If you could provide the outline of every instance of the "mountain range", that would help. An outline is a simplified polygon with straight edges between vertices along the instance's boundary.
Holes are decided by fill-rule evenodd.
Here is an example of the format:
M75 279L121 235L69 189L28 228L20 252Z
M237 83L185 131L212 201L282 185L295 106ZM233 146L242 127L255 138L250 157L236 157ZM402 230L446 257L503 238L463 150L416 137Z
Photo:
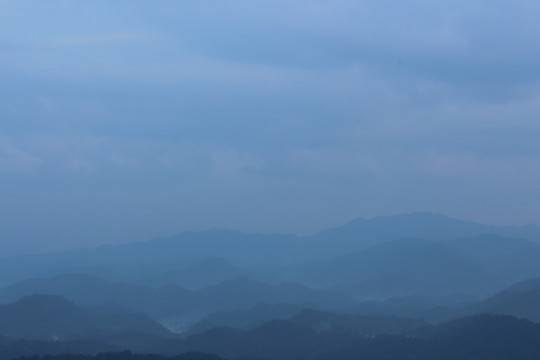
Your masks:
M126 334L130 335L139 334L145 336L163 338L173 336L167 329L148 317L140 313L124 311L105 315L94 313L83 309L71 302L59 296L53 295L34 295L24 297L13 303L0 306L0 335L13 338L59 341L64 340L88 339L104 341Z
M442 349L450 354L445 358L498 358L486 345L501 339L487 327L496 326L523 334L523 339L509 338L509 344L536 351L529 340L537 335L537 325L526 321L540 322L540 243L540 230L535 227L496 227L461 221L430 213L418 213L370 219L357 219L345 225L309 236L249 234L217 229L195 233L186 232L167 238L45 255L2 258L0 262L0 334L0 352L16 355L44 354L44 350L56 355L65 349L87 354L125 349L170 355L194 351L210 352L229 359L276 359L385 358L393 358L383 350L389 346L400 350L406 359L428 359ZM470 341L460 336L473 329L485 331L489 339ZM451 346L463 346L464 352L457 352Z
M519 238L533 242L540 242L540 228L535 226L513 226L499 227L458 220L431 213L415 213L354 220L343 226L322 231L313 235L301 237L292 235L267 234L249 234L233 231L216 229L200 232L184 232L171 237L117 245L108 245L93 249L43 255L4 258L0 265L0 287L26 278L50 276L66 273L84 273L112 280L135 281L149 281L153 278L162 283L178 281L178 285L193 289L197 289L246 274L239 269L292 265L302 262L334 258L363 250L371 246L387 241L405 238L418 238L438 241L472 237L484 234L492 234L502 237ZM184 274L210 259L220 259L221 263L214 262L214 271L198 269L201 273L208 272L202 279L191 284ZM207 265L201 266L205 269L211 268Z
M190 322L196 321L206 314L218 311L239 309L252 307L262 302L272 303L284 303L332 309L351 307L354 302L347 297L323 290L313 290L298 284L286 283L276 286L266 284L241 277L234 280L222 282L218 285L205 288L195 292L172 285L156 288L120 283L114 283L88 275L74 274L67 274L49 278L25 280L0 290L0 302L9 303L22 297L38 294L58 295L82 305L97 304L118 304L132 311L140 311L160 321L169 322L180 319Z

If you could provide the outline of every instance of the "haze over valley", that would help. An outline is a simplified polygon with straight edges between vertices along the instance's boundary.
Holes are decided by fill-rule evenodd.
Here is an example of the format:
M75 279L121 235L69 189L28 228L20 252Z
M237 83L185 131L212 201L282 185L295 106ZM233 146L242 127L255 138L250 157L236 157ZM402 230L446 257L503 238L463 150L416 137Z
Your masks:
M129 350L136 352L171 355L189 352L212 353L225 358L257 358L262 348L271 347L276 351L263 354L269 359L321 356L329 358L336 353L354 355L362 342L369 342L363 350L379 354L378 336L394 336L384 341L415 342L441 336L447 341L446 327L463 326L465 332L494 323L510 332L521 326L527 337L539 332L532 324L540 321L540 237L539 227L498 227L457 220L433 213L407 214L355 220L337 228L327 229L310 236L252 234L216 229L200 232L185 232L166 238L43 255L5 257L1 263L0 316L0 334L6 337L1 347L11 356L30 355L32 350L17 344L30 341L36 354L63 353L66 349L90 355L105 351ZM427 354L432 354L431 345L423 345ZM319 347L308 346L304 341L317 342Z
M507 1L263 0L214 1L210 0L0 0L0 360L527 360L540 360L540 17L540 3L526 0Z

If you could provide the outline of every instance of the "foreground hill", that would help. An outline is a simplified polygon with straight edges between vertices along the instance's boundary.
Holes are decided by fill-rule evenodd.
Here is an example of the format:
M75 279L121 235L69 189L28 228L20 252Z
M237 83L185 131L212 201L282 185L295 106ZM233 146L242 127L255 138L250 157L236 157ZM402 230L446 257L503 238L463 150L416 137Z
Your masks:
M298 325L318 331L335 328L345 330L349 330L366 335L385 334L399 334L425 324L420 319L391 316L373 316L346 314L339 314L331 312L311 309L305 309L289 304L281 304L275 305L261 304L249 310L228 312L220 312L209 315L196 324L185 335L190 335L204 332L213 328L219 328L228 327L248 331L260 326L265 323L277 320L286 320Z
M446 354L440 358L469 359L532 359L540 355L540 325L510 316L485 314L461 318L444 323L425 331L422 335L427 340L434 341L441 354Z
M67 354L52 356L39 356L39 355L23 358L26 360L224 360L216 355L200 353L189 353L167 357L167 356L152 354L137 354L127 351L121 352L111 352L101 353L97 355Z
M0 335L11 338L53 340L57 341L65 339L83 339L102 340L126 334L138 334L153 337L167 337L172 335L167 329L140 313L130 313L126 312L101 315L85 311L66 299L52 295L33 295L22 299L12 304L0 306Z
M250 359L283 360L304 359L309 360L346 359L409 360L502 359L528 360L538 359L540 352L540 325L508 316L486 314L462 318L434 326L426 326L417 320L392 317L375 317L339 314L317 311L305 311L288 319L267 322L248 331L224 327L212 329L183 338L163 336L145 337L141 343L141 336L134 333L126 333L122 344L115 343L116 338L111 336L102 337L96 340L97 332L86 332L83 338L49 341L0 338L0 360L7 360L17 356L37 354L59 354L63 352L94 354L101 351L131 349L141 353L158 354L170 356L190 352L212 353L230 360ZM39 311L31 316L44 320L37 328L48 327L40 334L50 334L53 330L63 332L66 324L57 325ZM76 316L78 321L86 324L88 317L68 303L44 309L58 318L59 312L56 308L69 307L70 316ZM10 321L28 322L28 319L11 318ZM50 359L66 360L71 358L58 356ZM130 358L131 354L124 352L125 358ZM157 358L150 356L146 359Z
M22 355L24 357L16 359L33 360L224 360L216 355L195 352L172 356L166 356L154 354L136 354L129 351L114 352L112 351L96 353L97 354L78 354L67 351L58 355L54 353L47 353L47 355L32 355L34 356ZM14 360L15 358L3 352L0 356L0 360Z
M155 318L166 317L175 314L184 313L186 309L193 309L194 304L200 304L200 297L194 292L175 286L169 286L154 288L139 286L123 283L111 282L91 276L79 274L67 274L49 278L30 279L15 284L0 291L0 301L5 302L14 301L22 297L37 294L47 294L61 296L71 301L82 304L113 303L122 305L134 311L141 311Z
M337 329L346 331L350 331L367 336L371 336L385 334L397 334L408 333L415 329L424 326L425 322L419 319L391 316L373 316L346 314L339 314L325 311L306 309L287 320L289 321L318 332L325 331L331 329Z
M61 341L39 340L27 340L0 338L0 360L12 360L21 357L27 357L39 355L45 355L48 357L52 355L59 355L58 359L60 359L66 354L75 354L96 355L101 353L105 353L113 351L120 351L121 349L115 346L95 341L83 340Z
M505 360L510 359L528 360L537 359L540 354L540 325L508 316L479 315L417 330L412 330L407 336L399 335L388 335L368 336L357 330L364 326L353 321L336 318L324 326L321 318L307 321L283 320L269 322L248 332L230 328L218 328L191 336L183 341L171 341L159 344L159 350L170 354L188 351L208 351L230 359L267 359L271 360L314 359L350 359L425 360L440 359L444 360L467 359Z
M185 334L189 335L206 331L216 327L230 327L245 330L250 330L272 320L281 320L289 318L299 313L303 310L302 306L284 303L273 304L261 303L251 308L244 310L221 311L210 314L206 316L191 326Z
M3 303L14 301L24 296L35 294L43 294L58 295L80 304L116 303L133 311L141 311L156 319L167 321L176 318L182 318L186 321L192 322L198 320L205 315L218 311L250 308L262 302L270 304L287 303L302 306L320 307L330 309L351 307L354 302L345 296L322 290L315 290L293 283L289 283L273 286L241 277L230 281L226 281L214 286L205 288L198 291L190 291L173 285L156 288L138 286L122 283L114 283L86 275L68 274L49 278L26 280L8 287L0 291L0 299Z

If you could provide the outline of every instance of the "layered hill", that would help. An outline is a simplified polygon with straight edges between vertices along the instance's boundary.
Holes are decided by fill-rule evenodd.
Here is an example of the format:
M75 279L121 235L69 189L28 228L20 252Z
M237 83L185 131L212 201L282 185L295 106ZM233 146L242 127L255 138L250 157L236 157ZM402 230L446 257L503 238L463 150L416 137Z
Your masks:
M203 315L222 310L228 310L250 308L262 302L271 304L284 303L333 309L350 306L354 303L348 297L323 290L314 290L295 283L287 283L274 286L244 278L223 282L218 285L205 288L195 292L172 285L163 287L155 288L119 283L114 283L86 275L68 274L49 278L26 280L0 290L0 301L5 302L13 301L22 297L37 294L47 294L61 296L80 304L92 304L109 303L121 305L133 311L141 311L158 320L169 320L173 318L180 317L193 321L200 319Z
M233 231L216 229L200 232L185 232L166 238L161 238L148 241L113 245L67 253L36 256L22 256L3 259L0 265L0 284L6 285L26 278L50 276L66 273L84 273L118 281L132 281L136 279L155 279L156 283L172 283L196 289L247 274L237 270L265 266L280 266L318 259L328 259L360 251L382 242L404 238L421 238L441 241L487 234L492 234L504 237L519 238L535 242L540 241L540 228L534 226L518 227L497 227L453 219L439 214L425 213L416 213L367 219L357 219L343 226L322 231L310 236L300 237L292 235L266 234L249 234ZM191 265L203 274L200 281L194 281L186 276ZM209 259L222 259L211 263L203 264Z
M324 314L311 314L307 313L295 319L274 321L265 324L250 331L246 331L230 328L217 328L199 334L193 335L182 341L169 341L158 345L160 350L166 353L180 353L184 351L208 351L230 359L266 359L270 360L315 359L385 359L389 360L476 359L496 360L508 359L535 360L540 352L540 325L508 316L486 314L458 319L435 326L428 326L421 328L412 328L401 335L382 334L366 336L365 327L370 321L362 323L359 318L349 318ZM396 319L390 329L401 321ZM300 320L304 316L309 319Z
M86 311L69 301L61 297L53 295L33 295L21 299L16 302L5 305L0 305L0 334L10 338L53 340L58 341L68 339L108 339L112 336L118 336L124 334L138 334L153 337L167 337L172 335L167 329L144 315L139 313L125 312L102 315Z
M466 307L458 314L469 314L483 312L511 315L520 318L525 318L535 322L540 323L540 278L536 278L521 282L513 285L496 294L492 297L478 303Z

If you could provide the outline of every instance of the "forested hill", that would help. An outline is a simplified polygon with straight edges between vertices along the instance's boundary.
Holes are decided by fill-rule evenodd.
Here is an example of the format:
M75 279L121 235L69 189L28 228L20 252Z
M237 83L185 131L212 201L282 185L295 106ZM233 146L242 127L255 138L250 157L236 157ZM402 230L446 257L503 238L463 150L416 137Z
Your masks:
M216 329L190 337L183 341L174 340L155 344L155 349L149 349L148 353L170 354L171 358L161 355L139 355L128 352L104 353L96 356L66 355L18 358L26 360L216 360L224 358L230 360L354 360L479 360L538 360L540 352L540 325L508 316L484 314L477 316L463 318L439 325L422 328L405 335L390 335L386 334L367 336L361 334L348 327L337 326L324 329L288 321L274 321L248 332L226 328ZM11 360L5 352L1 352L0 359ZM219 355L206 355L212 353ZM173 354L185 354L177 356Z
M153 354L135 354L129 351L124 351L122 352L115 352L101 353L96 356L76 354L68 354L52 356L51 355L39 356L31 356L18 358L17 360L224 360L216 355L194 352L173 356L165 356Z

